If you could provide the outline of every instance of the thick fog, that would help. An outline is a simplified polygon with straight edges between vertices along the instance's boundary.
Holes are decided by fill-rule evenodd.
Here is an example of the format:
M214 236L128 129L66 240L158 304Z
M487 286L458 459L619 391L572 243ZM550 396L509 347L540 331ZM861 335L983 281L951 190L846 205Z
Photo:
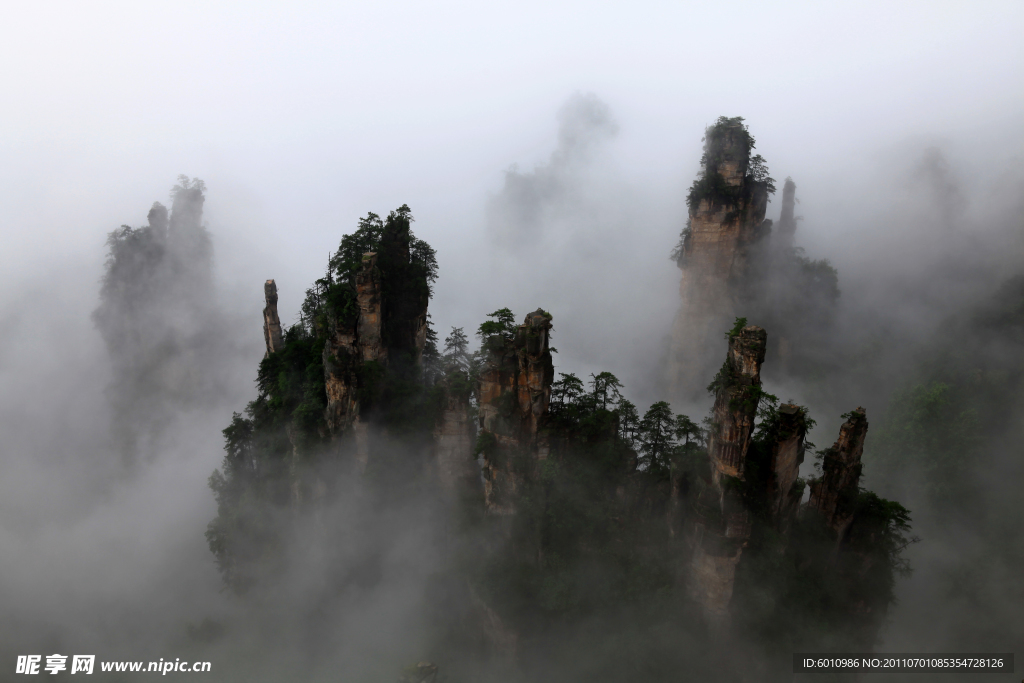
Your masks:
M222 430L256 393L254 381L263 352L263 282L276 279L282 323L296 323L304 294L359 217L410 205L416 235L436 248L440 271L429 313L442 339L453 325L471 334L490 312L509 306L519 319L539 307L554 314L555 372L615 372L641 410L667 396L664 369L681 274L669 256L687 219L686 192L698 170L704 129L722 115L744 117L775 179L797 182L798 243L811 258L828 258L839 272L838 349L865 362L826 386L766 374L768 390L807 405L819 424L809 438L822 447L834 441L842 413L863 404L874 429L922 355L1024 270L1024 7L1015 2L639 4L549 3L397 3L254 5L179 2L10 7L0 30L4 75L0 96L0 198L5 292L0 309L0 669L6 681L19 654L96 654L98 659L156 660L200 653L214 664L210 680L285 680L291 670L309 671L311 679L391 680L395 658L430 658L415 645L443 551L432 544L434 522L410 501L380 517L354 493L325 514L331 546L316 528L294 542L305 569L265 605L245 604L224 590L203 532L217 510L206 480L224 457ZM1002 527L1021 514L1020 401L1010 405L972 476L992 504L963 523L910 484L872 476L869 440L865 481L915 511L914 576L901 580L880 651L1008 651L1024 637L1021 533ZM98 322L107 235L121 226L143 227L154 201L172 207L180 173L206 183L201 222L211 241L212 259L188 292L198 310L163 292L145 312L146 330L179 336L144 401L125 389ZM340 571L350 578L339 614L317 613L318 590ZM964 347L1013 364L1018 340L963 339ZM361 591L359 563L376 556L387 580ZM1002 556L971 526L981 519L1008 540ZM143 431L125 455L125 421ZM674 405L699 420L711 404ZM778 219L780 192L766 215Z

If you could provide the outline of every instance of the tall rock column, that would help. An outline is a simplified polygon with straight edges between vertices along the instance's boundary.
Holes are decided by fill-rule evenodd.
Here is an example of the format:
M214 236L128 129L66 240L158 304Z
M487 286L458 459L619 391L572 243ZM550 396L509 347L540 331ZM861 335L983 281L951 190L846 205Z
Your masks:
M859 491L859 481L862 469L861 459L868 426L864 409L858 407L841 427L838 439L824 454L822 465L822 476L810 483L811 494L806 509L820 514L837 535L837 545L841 543L854 517L853 503Z
M282 329L277 309L278 297L275 280L271 279L266 281L264 288L266 305L263 311L264 319L264 332L266 347L265 359L283 347Z
M760 397L760 371L765 355L767 333L759 327L748 326L729 335L729 346L726 360L715 380L716 396L708 447L711 464L711 482L700 482L695 502L692 537L691 594L701 606L710 625L720 629L728 626L729 604L732 597L736 568L750 534L750 515L741 497L740 487L745 478L745 466L754 428L754 421Z
M722 119L705 131L703 166L689 196L689 217L677 253L677 262L682 272L680 287L681 304L673 326L668 374L671 392L675 395L696 394L714 361L709 351L714 348L714 338L733 318L744 315L740 309L749 285L750 257L751 247L767 233L770 223L764 221L769 187L747 174L753 141L741 119Z
M712 474L715 485L721 487L723 476L744 479L743 465L753 432L757 406L760 395L760 369L765 357L767 334L761 327L748 326L729 336L727 359L715 380L716 388L716 398L713 410L713 422L715 426L709 438L709 454L712 464Z
M266 347L265 359L282 350L284 346L282 331L277 307L278 297L275 280L269 278L264 285L264 290L266 306L263 311L264 323L263 329ZM287 458L288 466L288 480L289 500L293 510L299 509L303 501L303 489L299 464L301 458L300 453L299 438L291 423L284 428L291 447Z
M549 346L552 316L539 308L528 316L510 341L496 335L487 340L488 358L478 380L479 424L484 445L484 481L486 510L493 514L513 514L515 495L525 477L529 476L537 461L548 457L548 444L541 431L548 407L554 372Z

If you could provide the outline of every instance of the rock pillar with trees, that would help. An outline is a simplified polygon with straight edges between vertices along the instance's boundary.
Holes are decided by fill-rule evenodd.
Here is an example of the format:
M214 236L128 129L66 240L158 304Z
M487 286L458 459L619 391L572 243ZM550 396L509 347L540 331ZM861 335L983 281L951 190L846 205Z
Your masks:
M707 370L715 365L709 352L714 348L714 335L741 312L743 300L749 297L750 262L752 247L768 233L772 222L764 220L768 198L775 188L761 155L751 156L755 141L741 118L720 117L716 124L706 129L701 169L688 194L688 221L673 256L682 272L680 287L681 304L673 326L669 366L670 390L674 396L691 393L705 381Z
M427 468L437 410L420 361L427 346L432 343L426 321L432 282L436 279L437 265L433 249L411 233L412 212L404 205L383 219L370 212L354 233L343 236L338 250L329 260L326 273L306 293L298 323L281 332L274 280L265 284L264 336L268 350L257 375L258 395L225 431L227 457L209 482L218 501L218 516L208 526L207 537L227 584L244 591L257 581L258 565L274 566L270 558L283 547L288 525L275 520L274 509L288 507L300 516L318 508L344 473L366 474L375 463L396 480L414 480ZM422 454L422 458L394 466L395 451Z
M726 624L736 568L750 533L750 513L743 499L743 485L746 479L746 462L754 431L756 414L762 397L760 373L765 354L767 333L757 326L747 326L742 318L728 335L727 359L709 387L716 394L708 442L708 455L711 466L711 478L700 487L696 499L697 512L693 528L692 592L711 623L718 627Z
M527 315L522 325L515 326L511 311L502 308L489 316L495 319L481 325L479 332L484 344L485 359L478 378L479 422L478 452L484 457L485 506L489 514L510 515L515 511L516 493L523 479L531 473L537 461L547 457L548 445L541 431L548 409L554 372L548 341L553 316L540 309Z

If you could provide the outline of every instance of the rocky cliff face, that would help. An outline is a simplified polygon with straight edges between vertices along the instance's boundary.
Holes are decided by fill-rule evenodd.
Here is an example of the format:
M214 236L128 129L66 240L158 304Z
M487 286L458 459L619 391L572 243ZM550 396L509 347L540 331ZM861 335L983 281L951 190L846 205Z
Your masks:
M705 151L701 176L692 188L689 199L689 219L676 255L682 274L680 285L681 306L673 327L669 372L670 390L676 395L689 392L700 385L709 365L708 349L714 348L714 336L739 314L739 306L747 295L751 248L768 233L771 224L764 221L768 197L768 185L747 174L752 141L741 119L724 119L706 131Z
M496 335L487 340L488 357L478 379L479 425L484 441L490 445L484 449L484 481L486 510L493 514L512 514L515 510L515 495L522 480L530 472L537 461L547 457L548 445L541 431L548 407L554 371L548 344L552 317L541 309L528 315L511 340Z

